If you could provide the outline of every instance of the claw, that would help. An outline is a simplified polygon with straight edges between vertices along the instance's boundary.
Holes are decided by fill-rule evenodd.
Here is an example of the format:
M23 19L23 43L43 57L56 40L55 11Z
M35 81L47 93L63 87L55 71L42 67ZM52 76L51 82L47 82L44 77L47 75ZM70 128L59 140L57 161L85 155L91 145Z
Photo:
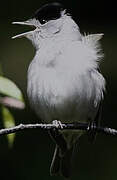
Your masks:
M61 121L55 120L52 122L55 127L58 128L60 127L62 130L63 128Z

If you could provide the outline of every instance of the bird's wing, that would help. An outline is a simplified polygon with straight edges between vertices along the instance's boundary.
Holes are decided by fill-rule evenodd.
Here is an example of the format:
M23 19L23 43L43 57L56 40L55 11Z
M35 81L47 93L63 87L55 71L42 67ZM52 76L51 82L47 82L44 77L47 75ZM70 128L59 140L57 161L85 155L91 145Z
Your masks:
M101 33L99 34L91 34L82 36L82 40L84 43L89 45L95 48L98 48L99 46L99 41L103 36L105 34Z
M104 78L97 70L93 70L92 72L91 70L91 76L93 81L95 85L95 93L96 93L95 95L94 106L97 110L95 115L93 119L90 119L91 125L93 125L93 124L97 126L99 126L100 121L101 119L102 107L103 97L104 99L105 85L106 83ZM96 132L93 132L89 131L89 139L92 143L94 141L96 136Z

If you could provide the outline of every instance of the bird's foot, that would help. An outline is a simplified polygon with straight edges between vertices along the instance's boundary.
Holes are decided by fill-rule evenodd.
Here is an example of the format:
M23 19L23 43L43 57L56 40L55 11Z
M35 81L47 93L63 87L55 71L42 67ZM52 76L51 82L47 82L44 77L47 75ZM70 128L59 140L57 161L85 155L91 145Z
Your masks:
M51 123L57 128L59 128L63 129L63 125L62 125L61 121L55 120Z
M90 121L87 129L89 132L95 131L96 124L93 120L91 123Z
M95 130L96 125L95 121L91 121L93 122L89 122L88 129L87 127L88 133L88 139L92 144L94 142L96 138L96 134L97 134Z

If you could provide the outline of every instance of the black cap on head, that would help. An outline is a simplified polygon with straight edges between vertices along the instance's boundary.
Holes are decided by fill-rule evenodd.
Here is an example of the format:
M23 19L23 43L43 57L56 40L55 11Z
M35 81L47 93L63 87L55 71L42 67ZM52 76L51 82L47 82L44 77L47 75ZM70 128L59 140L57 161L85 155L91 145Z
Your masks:
M53 3L45 4L45 5L38 9L35 13L33 17L34 17L38 20L39 20L41 24L43 24L47 21L60 18L61 16L61 11L65 10L64 9L62 5L62 4L55 2Z

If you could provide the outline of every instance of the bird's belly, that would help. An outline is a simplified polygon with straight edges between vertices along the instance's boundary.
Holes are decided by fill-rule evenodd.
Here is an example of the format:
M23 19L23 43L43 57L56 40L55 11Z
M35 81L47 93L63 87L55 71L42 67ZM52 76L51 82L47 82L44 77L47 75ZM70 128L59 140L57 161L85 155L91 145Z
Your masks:
M75 80L71 81L71 79L67 78L62 78L56 74L56 72L47 69L43 71L41 70L39 71L38 76L34 75L33 77L29 77L27 78L31 80L29 81L28 82L28 95L32 105L36 112L42 120L43 121L48 123L56 119L61 121L64 122L85 121L88 119L89 108L91 105L92 94L88 100L87 95L87 88L81 83L83 82L78 79L76 84ZM79 86L75 85L79 84Z

